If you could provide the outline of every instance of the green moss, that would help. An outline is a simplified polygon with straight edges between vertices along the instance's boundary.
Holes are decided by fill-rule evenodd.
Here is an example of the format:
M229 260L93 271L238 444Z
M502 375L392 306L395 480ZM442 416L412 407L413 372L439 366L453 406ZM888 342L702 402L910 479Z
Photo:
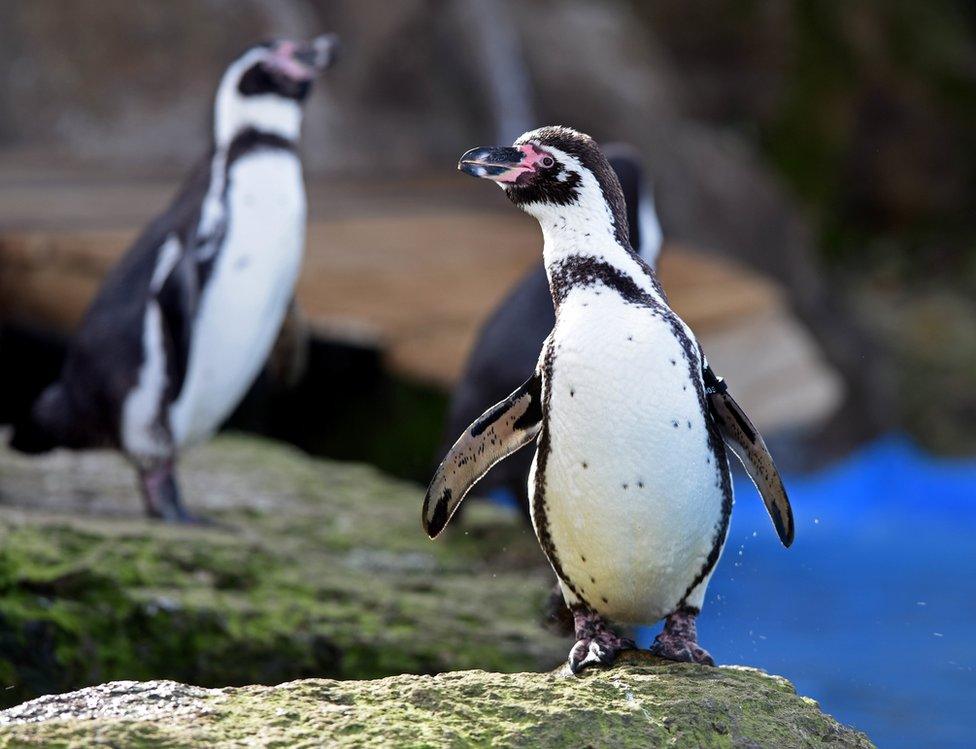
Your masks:
M373 681L302 681L271 688L259 687L205 691L171 684L112 685L9 711L2 719L17 721L45 715L59 719L8 726L0 740L0 746L86 746L94 737L125 746L148 742L164 746L241 746L248 742L274 746L400 746L423 747L459 746L756 747L871 747L867 738L824 715L814 701L797 696L788 681L747 669L713 669L661 661L646 654L628 654L615 669L588 673L579 679L555 673L498 674L475 670L431 676L402 676Z
M550 576L531 534L500 512L475 507L465 528L452 529L445 541L429 542L419 528L420 489L365 467L309 459L296 451L261 440L226 436L190 455L183 466L183 483L190 504L222 524L214 528L176 528L141 520L128 466L110 454L30 460L0 451L6 505L0 515L0 703L10 705L41 694L63 691L108 680L166 678L208 686L268 684L304 677L368 678L401 673L427 673L479 666L503 671L547 667L561 660L566 644L537 625ZM30 496L46 484L56 484L81 467L76 492L97 497L122 517L87 518L19 511L9 505L48 506L59 498Z

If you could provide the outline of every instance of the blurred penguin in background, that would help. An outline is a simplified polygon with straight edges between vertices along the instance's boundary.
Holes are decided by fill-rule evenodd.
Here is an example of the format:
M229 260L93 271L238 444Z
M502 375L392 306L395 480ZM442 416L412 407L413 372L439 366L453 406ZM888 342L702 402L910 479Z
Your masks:
M445 440L437 455L445 455L457 436L482 413L485 403L497 403L519 387L534 371L542 344L555 325L555 315L545 268L541 262L518 282L489 316L478 334L460 379L452 395L445 430ZM604 151L621 184L625 198L631 245L649 266L656 268L663 240L662 232L655 208L652 190L636 149L625 144L610 144ZM532 456L531 451L523 451L513 455L490 470L480 482L480 494L505 502L515 503L528 520L528 479Z
M338 39L328 34L307 42L279 40L252 47L232 63L222 77L215 97L213 135L208 156L192 172L169 207L147 227L107 277L69 345L60 380L48 387L34 404L29 421L16 427L11 446L33 454L59 447L76 449L108 447L120 450L136 468L146 511L152 517L181 523L194 520L182 503L174 469L180 450L211 437L244 396L268 357L291 301L301 265L306 231L306 199L298 145L305 101L315 78L334 62Z

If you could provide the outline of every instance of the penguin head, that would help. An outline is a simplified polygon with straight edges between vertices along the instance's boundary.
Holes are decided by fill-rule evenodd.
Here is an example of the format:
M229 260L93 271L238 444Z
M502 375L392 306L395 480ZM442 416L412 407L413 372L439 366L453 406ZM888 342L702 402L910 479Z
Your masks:
M332 34L326 34L309 41L275 40L251 47L228 67L218 89L215 105L215 133L218 143L225 142L242 130L250 127L291 139L297 138L301 117L301 105L307 97L315 78L334 63L338 49L338 38Z
M494 181L502 187L511 201L545 225L561 221L588 222L595 231L601 225L610 231L619 243L629 248L627 211L620 183L603 152L590 136L567 127L547 126L526 133L517 139L511 147L482 147L469 150L460 159L458 169L470 175Z

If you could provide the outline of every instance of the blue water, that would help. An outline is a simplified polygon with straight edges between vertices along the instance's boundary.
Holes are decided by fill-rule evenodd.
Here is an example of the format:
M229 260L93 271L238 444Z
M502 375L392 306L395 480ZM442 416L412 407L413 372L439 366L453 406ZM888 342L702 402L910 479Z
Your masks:
M729 540L711 584L699 625L700 640L720 663L749 664L786 676L839 720L862 729L881 747L973 747L971 719L976 699L976 461L933 460L904 439L890 436L871 445L817 475L786 478L798 526L792 549L782 549L755 489L744 474L736 477L736 503ZM645 645L657 630L643 633Z

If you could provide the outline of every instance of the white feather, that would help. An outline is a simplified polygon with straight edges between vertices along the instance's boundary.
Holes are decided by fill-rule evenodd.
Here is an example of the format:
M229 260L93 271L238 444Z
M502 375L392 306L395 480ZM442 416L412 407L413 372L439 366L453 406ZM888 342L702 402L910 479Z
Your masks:
M174 235L170 235L160 248L153 274L150 283L150 292L154 294L160 290L180 258L182 248L179 239Z
M292 296L300 268L304 243L306 205L300 162L294 153L264 150L243 157L232 166L228 175L227 231L209 281L204 290L194 327L187 373L180 395L170 410L171 427L178 445L192 444L210 436L231 413L255 379L270 352Z
M682 347L667 323L645 308L627 304L613 291L597 286L574 289L562 303L553 334L555 357L551 381L545 383L549 396L548 428L551 449L544 478L548 528L563 570L595 610L618 622L653 622L674 610L710 552L723 501L706 426Z
M143 320L142 350L143 360L135 387L130 390L123 403L121 425L122 444L126 453L139 463L169 456L171 452L171 445L165 430L159 423L160 406L167 381L162 335L162 318L158 303L150 298ZM167 253L161 252L156 267L157 274L162 266Z
M663 232L655 208L653 197L649 192L641 196L638 206L637 219L639 228L640 246L637 250L642 259L652 268L656 268L663 241Z

